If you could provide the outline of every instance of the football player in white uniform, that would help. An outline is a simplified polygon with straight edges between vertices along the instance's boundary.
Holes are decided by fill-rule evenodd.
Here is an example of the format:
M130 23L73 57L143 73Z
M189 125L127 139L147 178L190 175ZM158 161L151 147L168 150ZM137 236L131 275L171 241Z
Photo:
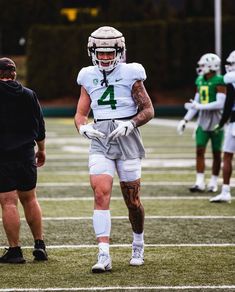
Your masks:
M86 138L91 139L89 155L89 170L91 186L94 192L94 202L93 225L98 243L99 250L97 263L92 268L92 272L97 273L111 270L112 266L109 250L109 240L111 228L111 217L109 208L115 169L119 177L122 194L129 212L129 218L133 232L132 255L129 265L138 266L144 264L144 209L140 199L141 160L145 154L139 128L153 118L154 110L151 100L142 82L146 79L145 71L141 64L135 63L128 64L124 62L125 50L125 40L121 32L112 27L105 26L93 31L88 40L88 55L92 58L93 66L85 67L78 73L77 83L82 86L75 117L75 124L80 134ZM93 112L94 122L87 123L90 110Z
M225 133L225 138L223 148L223 184L222 188L221 193L216 196L211 198L209 202L230 202L231 200L230 184L230 180L232 173L232 164L233 156L235 152L235 50L230 53L227 59L227 65L225 65L226 71L227 72L224 76L224 81L227 85L227 95L223 113L221 120L219 124L219 128L222 128L227 121L230 120Z

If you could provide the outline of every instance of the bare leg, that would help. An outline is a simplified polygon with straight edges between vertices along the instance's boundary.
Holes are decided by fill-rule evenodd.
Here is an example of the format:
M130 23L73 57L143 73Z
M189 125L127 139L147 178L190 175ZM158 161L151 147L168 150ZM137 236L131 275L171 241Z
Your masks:
M34 240L43 239L42 228L42 216L41 209L36 196L36 192L35 188L29 191L18 191L19 198L23 206L26 220L31 230Z
M204 173L205 169L205 152L206 148L204 147L197 147L196 152L196 169L197 173Z
M212 174L216 176L218 176L220 171L221 165L221 151L215 151L217 152L213 152L213 159Z
M3 225L9 244L10 247L14 247L19 246L19 240L20 222L20 218L18 208L17 209L18 197L16 191L10 191L12 192L0 193L0 202L2 209L2 217Z
M91 175L90 177L90 181L94 194L94 210L109 210L111 193L112 189L113 180L112 176L104 174L100 174L102 175ZM109 236L98 236L97 239L98 243L104 242L105 243L109 243Z
M129 219L132 226L133 233L134 232L138 234L142 233L144 229L144 208L140 201L140 196L139 198L140 190L140 179L130 182L120 182L122 193L127 207L129 211Z
M232 167L233 153L224 152L223 163L223 184L229 185L230 184L230 180L232 173Z

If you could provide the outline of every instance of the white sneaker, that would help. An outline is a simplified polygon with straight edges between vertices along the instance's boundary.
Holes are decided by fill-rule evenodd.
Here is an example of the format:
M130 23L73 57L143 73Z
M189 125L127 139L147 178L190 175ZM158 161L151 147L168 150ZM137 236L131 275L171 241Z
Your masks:
M98 260L96 264L92 267L92 272L95 273L101 273L106 271L110 271L112 268L112 263L110 255L105 253L100 253L102 254L98 254Z
M224 192L220 193L220 194L216 196L211 198L210 201L211 202L229 202L230 204L231 200L231 196L230 192Z
M207 188L207 192L213 192L213 193L218 191L218 186L216 185L208 185Z
M139 245L133 244L132 247L132 257L130 261L130 265L135 266L139 266L144 264L144 245Z

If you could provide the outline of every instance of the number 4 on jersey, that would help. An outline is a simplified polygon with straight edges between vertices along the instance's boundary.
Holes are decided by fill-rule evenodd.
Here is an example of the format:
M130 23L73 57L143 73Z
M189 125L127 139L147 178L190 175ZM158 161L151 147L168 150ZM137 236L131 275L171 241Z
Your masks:
M116 109L116 105L117 101L114 98L114 87L113 85L109 85L103 94L98 101L98 105L110 105L112 109ZM109 99L105 100L108 96L109 96Z

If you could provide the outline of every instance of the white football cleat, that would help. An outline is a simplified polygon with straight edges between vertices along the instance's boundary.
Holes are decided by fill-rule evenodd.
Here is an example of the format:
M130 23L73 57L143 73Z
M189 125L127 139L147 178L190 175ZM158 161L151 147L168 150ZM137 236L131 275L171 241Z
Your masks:
M111 271L112 267L112 263L110 255L105 253L102 253L98 255L98 260L96 264L92 267L92 272L95 273L100 273L108 271Z
M230 203L231 201L231 196L230 192L224 192L220 193L220 194L216 196L211 198L210 201L211 202L226 202Z
M207 188L207 192L212 192L213 193L218 191L218 186L216 185L208 185Z
M196 184L194 185L188 189L192 192L204 192L205 190L205 184L198 185Z
M144 245L140 245L132 244L132 257L130 261L130 265L135 266L139 266L144 264Z

